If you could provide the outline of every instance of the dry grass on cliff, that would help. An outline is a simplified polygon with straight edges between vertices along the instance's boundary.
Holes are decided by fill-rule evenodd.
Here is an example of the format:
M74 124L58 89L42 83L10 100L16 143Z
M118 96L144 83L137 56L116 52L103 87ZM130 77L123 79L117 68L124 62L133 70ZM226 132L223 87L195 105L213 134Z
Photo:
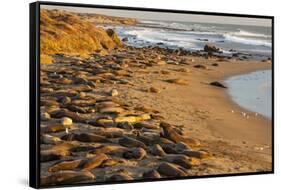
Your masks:
M76 14L63 11L53 10L41 10L40 15L40 39L41 63L49 63L53 61L51 57L53 54L60 53L72 55L77 55L85 57L97 50L105 49L109 49L109 50L122 45L120 41L117 36L109 36L105 30L101 28L96 27L91 23L82 19L78 16Z

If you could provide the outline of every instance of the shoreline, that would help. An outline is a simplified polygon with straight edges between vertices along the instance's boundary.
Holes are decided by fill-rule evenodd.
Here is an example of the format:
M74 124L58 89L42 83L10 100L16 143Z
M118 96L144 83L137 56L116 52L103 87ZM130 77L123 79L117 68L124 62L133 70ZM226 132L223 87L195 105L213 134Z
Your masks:
M243 109L247 111L248 112L253 113L257 113L260 117L264 117L264 118L269 120L272 121L272 116L270 117L265 115L261 113L256 112L258 111L253 111L245 107L241 104L235 101L233 97L232 98L232 94L229 91L229 89L227 89L228 92L227 93L229 94L229 98L236 104L242 108L240 109ZM223 79L224 83L230 79L230 78L235 77L247 76L254 73L259 72L265 72L267 71L272 72L272 70L270 69L260 69L262 70L258 69L260 70L256 70L246 73L239 74L237 75L233 75Z
M243 107L237 103L233 100L230 93L226 91L224 93L226 97L226 98L231 106L231 107L236 108L236 113L238 110L239 114L242 112L252 115L256 114L255 113L254 111L248 110L249 109ZM237 76L245 74L248 74L256 71L271 70L266 67L265 69L261 68L256 69L252 70L249 72L243 72L243 71L233 75L233 74L226 76L225 76L220 80L224 81L228 78L233 76ZM267 123L272 123L272 117L271 119L261 114L259 114L258 117L263 121ZM267 127L271 127L273 126L269 126ZM227 137L229 137L228 134ZM268 142L267 139L266 141ZM242 135L241 136L242 138Z
M161 164L165 156L155 157L150 151L155 145L150 143L155 142L160 146L166 147L165 143L176 145L165 137L165 141L158 139L163 136L161 129L161 122L168 122L180 137L189 139L188 144L198 155L200 151L210 156L195 158L199 164L185 171L185 176L195 176L266 171L271 171L272 164L271 157L271 127L265 127L272 122L261 117L246 119L239 114L232 114L230 110L242 111L242 109L231 100L226 90L209 84L214 81L220 81L226 77L256 70L260 70L272 67L269 63L257 61L244 61L232 59L224 59L212 56L207 58L196 55L184 55L180 56L175 53L170 53L166 50L157 48L138 48L126 47L122 49L113 50L107 55L95 54L89 59L63 55L55 56L55 64L41 65L42 78L41 87L41 112L51 117L41 121L42 135L50 134L41 146L41 153L47 152L46 159L51 158L47 155L57 146L62 146L66 143L74 143L73 146L82 151L67 158L78 159L88 159L95 156L84 150L85 142L79 138L79 134L101 134L106 135L111 129L117 136L118 141L110 133L109 139L113 138L111 143L97 142L92 148L96 149L100 146L119 146L120 139L128 137L135 139L150 147L146 152L147 158L139 160L122 159L122 164L112 167L128 170L133 179L142 179L140 175L152 169L155 171ZM133 129L125 123L115 125L116 117L137 118L144 114L149 114L149 119L144 121L154 128L135 128L132 122ZM98 177L96 181L103 181L120 170L109 170L105 167L91 170ZM60 121L62 116L71 118L73 123L67 134L65 130L51 125ZM56 162L47 160L41 163L41 175L45 177L53 174L47 170ZM61 94L67 94L76 107L70 107L61 101ZM119 107L109 107L109 112L98 107L104 101ZM105 126L99 123L100 118L108 119L113 118L113 125ZM62 144L49 145L51 138L59 138ZM120 160L120 153L111 157ZM111 95L114 89L118 90L116 95ZM79 141L72 141L76 134ZM183 82L178 83L173 80L178 79ZM128 146L122 142L121 147ZM102 175L103 171L109 175ZM57 75L61 75L59 80ZM195 145L199 142L200 146Z
M250 60L248 56L239 57L239 52L230 56L218 55L220 51L212 44L205 43L203 51L192 52L181 48L173 49L154 46L139 48L130 46L122 41L113 29L104 29L94 26L89 20L91 15L77 15L73 13L66 15L68 19L61 23L56 11L42 11L40 18L44 22L42 48L40 59L40 169L42 186L73 183L152 179L170 177L262 172L272 171L272 132L271 121L261 116L255 117L251 113L234 102L227 91L221 83L224 78L258 70L271 69L271 57L262 61ZM64 35L66 29L59 27L56 31L59 40L53 41L53 34L48 31L53 25L53 21L73 28L71 35ZM123 23L127 20L110 18L112 22ZM104 22L106 17L96 17L97 22ZM79 40L80 33L86 33L84 41ZM250 117L246 119L240 112L247 112ZM65 48L65 41L69 42L71 48ZM54 42L59 48L52 49ZM92 39L96 39L95 43L90 43Z

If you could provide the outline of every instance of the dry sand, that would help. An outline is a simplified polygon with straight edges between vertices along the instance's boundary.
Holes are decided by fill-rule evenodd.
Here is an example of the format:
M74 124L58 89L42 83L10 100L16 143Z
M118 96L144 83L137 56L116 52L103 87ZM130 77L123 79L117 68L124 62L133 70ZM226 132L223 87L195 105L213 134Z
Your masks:
M262 171L271 171L271 151L272 131L271 120L261 116L255 117L254 113L242 108L232 101L226 89L212 86L207 83L214 81L222 81L228 77L259 70L271 69L271 64L265 62L255 61L243 61L231 60L219 62L217 59L207 59L199 57L192 57L194 64L207 64L218 63L219 67L209 66L208 70L199 69L189 66L168 65L151 67L148 74L140 74L133 78L135 86L132 88L125 88L123 92L125 97L132 100L136 104L141 103L145 105L161 111L161 115L173 124L179 125L183 125L187 136L191 136L204 141L204 148L216 155L216 161L217 165L212 168L209 174L224 173L232 173ZM179 78L188 80L190 85L178 85L170 84L164 81L169 78ZM152 86L160 88L161 92L157 94L153 93L148 93L144 90ZM171 73L167 75L158 75L160 70L166 70ZM189 73L177 71L181 68L186 68L191 69ZM250 116L248 119L240 113L245 112Z

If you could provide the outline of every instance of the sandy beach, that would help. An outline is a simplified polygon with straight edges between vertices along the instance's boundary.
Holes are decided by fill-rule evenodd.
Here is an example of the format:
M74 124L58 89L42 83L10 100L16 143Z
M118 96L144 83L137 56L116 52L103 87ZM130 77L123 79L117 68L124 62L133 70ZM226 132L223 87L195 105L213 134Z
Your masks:
M272 170L272 129L271 120L242 108L233 101L224 85L224 81L229 77L254 71L271 69L271 60L263 61L220 56L209 54L195 53L179 49L173 50L156 47L147 47L139 48L124 45L105 50L95 50L89 57L65 53L53 53L48 55L53 61L49 64L41 64L40 82L41 102L41 182L43 186L78 183L148 179L239 173L266 172ZM110 46L116 44L116 34L111 29L109 35L114 41ZM62 181L57 180L58 176L62 176ZM210 85L215 82L220 85Z

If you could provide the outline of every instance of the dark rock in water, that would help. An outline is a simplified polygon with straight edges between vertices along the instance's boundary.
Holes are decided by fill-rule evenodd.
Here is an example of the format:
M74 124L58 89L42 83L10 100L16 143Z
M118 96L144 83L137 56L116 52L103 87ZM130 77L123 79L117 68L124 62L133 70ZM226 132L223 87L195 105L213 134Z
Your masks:
M186 176L186 174L182 169L181 171L180 167L175 164L173 164L165 162L160 164L157 170L160 174L171 177L175 177Z
M159 45L164 45L164 43L162 42L159 42L155 44Z
M204 51L210 53L219 52L219 48L217 48L213 45L209 43L207 43L204 47Z
M95 175L90 172L84 171L60 171L58 172L53 174L49 176L43 177L41 179L41 183L40 183L42 186L57 185L71 184L95 179Z
M233 52L232 57L239 57L239 54L238 53L234 53Z
M130 175L122 173L120 174L115 174L106 179L106 181L111 181L109 182L114 181L124 181L133 180L133 179Z
M125 37L121 40L124 42L128 42L128 37Z
M161 178L161 176L158 171L154 170L149 170L151 171L148 171L144 173L143 174L143 178L146 179Z
M208 39L199 38L196 40L203 41L208 41Z
M126 152L123 154L124 158L129 159L133 159L142 160L146 155L146 151L142 148L137 148L130 150L127 152Z
M228 88L225 86L221 83L217 81L213 81L215 82L211 82L210 85L222 88Z

